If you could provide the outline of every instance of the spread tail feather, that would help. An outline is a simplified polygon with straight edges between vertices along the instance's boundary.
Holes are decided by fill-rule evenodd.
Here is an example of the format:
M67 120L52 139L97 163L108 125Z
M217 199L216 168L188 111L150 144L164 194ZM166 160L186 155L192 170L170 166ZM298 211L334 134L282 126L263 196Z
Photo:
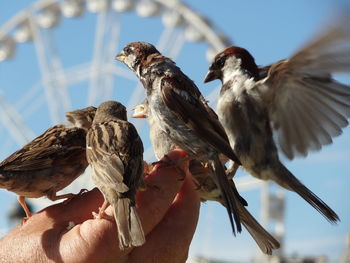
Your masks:
M118 231L119 245L120 249L124 250L125 249L134 246L134 247L143 245L145 242L145 238L141 222L137 213L135 206L131 205L131 200L128 198L117 198L113 204L114 211L114 215L116 222Z
M306 201L312 206L320 213L331 223L336 223L340 220L337 214L323 201L315 194L299 181L283 164L280 164L279 170L280 172L274 174L274 178L271 178L277 183L288 190L294 191L302 197Z
M241 224L240 217L238 212L237 205L238 200L243 199L239 195L233 182L233 188L230 184L229 180L227 179L225 171L223 166L219 159L218 155L214 155L211 159L210 163L213 170L213 174L215 174L215 181L219 188L222 194L224 201L225 206L227 210L234 236L236 233L235 228L235 224L239 233L242 229Z
M280 246L279 242L269 233L261 226L249 212L240 202L237 203L238 209L242 223L247 230L256 242L259 247L263 253L270 255L272 254L272 250L274 249L278 249Z

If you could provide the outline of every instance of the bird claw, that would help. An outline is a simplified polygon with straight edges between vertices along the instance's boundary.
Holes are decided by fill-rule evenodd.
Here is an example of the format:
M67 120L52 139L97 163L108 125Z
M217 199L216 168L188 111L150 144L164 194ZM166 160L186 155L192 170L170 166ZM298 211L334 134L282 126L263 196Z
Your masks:
M108 205L108 202L105 200L101 207L99 207L99 211L98 213L94 212L92 212L93 218L96 219L104 219L108 220L112 222L114 222L114 217L112 216L107 215L105 212L106 209Z
M100 213L97 213L93 211L92 214L93 218L96 219L102 219L102 217Z
M233 163L229 166L230 167L226 169L226 175L228 180L232 180L234 177L239 167L239 165L235 163Z
M29 217L23 217L22 220L21 225L23 226L29 219Z
M144 172L143 170L144 176L145 176L149 175L152 171L154 168L154 167L153 163L149 164L145 161L144 162Z
M88 190L84 188L80 190L77 194L73 194L73 193L61 196L57 200L64 198L66 198L66 200L61 203L65 205L66 205L76 197L79 196L88 191Z
M176 161L173 161L168 155L164 155L163 159L156 162L154 162L151 164L157 168L154 169L165 168L175 168L180 176L178 180L182 182L185 178L187 173L180 168L179 165L186 161L188 161L192 159L192 158L187 157L180 159ZM167 160L162 160L165 158Z
M100 207L99 210L100 210L99 213L93 212L92 213L94 219L105 219L109 221L114 222L114 217L112 216L107 215L103 210L102 212Z
M88 192L88 189L84 188L80 190L79 193L75 194L78 196L81 195L86 192Z

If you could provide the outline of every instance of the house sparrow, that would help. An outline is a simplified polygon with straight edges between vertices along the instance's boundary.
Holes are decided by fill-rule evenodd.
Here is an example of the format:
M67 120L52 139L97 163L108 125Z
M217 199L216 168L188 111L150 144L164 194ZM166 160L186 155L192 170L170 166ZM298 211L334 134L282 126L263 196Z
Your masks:
M330 74L340 72L350 72L350 36L349 23L336 25L296 53L291 57L264 68L258 68L251 54L243 48L233 46L228 48L216 55L205 78L204 82L220 79L222 83L217 109L220 120L226 131L232 147L242 163L243 168L252 175L263 180L272 180L284 188L297 193L332 223L340 220L333 210L303 184L280 162L276 145L273 136L273 131L277 133L277 141L286 157L291 160L297 155L306 156L311 150L320 150L323 145L332 143L332 138L341 134L342 130L348 123L347 119L350 115L350 87L340 83L333 79Z
M159 127L150 113L149 108L148 101L149 100L145 99L140 104L135 107L133 113L132 117L135 118L146 118L149 124L150 128L150 140L157 160L161 160L164 156L172 150L173 150L175 145L174 144L166 134Z
M96 112L96 107L91 106L84 108L69 112L66 113L66 119L76 127L81 128L87 131L91 126Z
M55 195L56 193L67 186L86 170L87 164L85 147L86 143L86 134L85 130L78 128L68 128L63 125L57 125L49 129L19 150L14 153L0 163L0 188L4 188L17 194L19 202L25 211L28 218L32 215L26 205L25 200L26 197L35 198L46 196L53 201L61 199L74 197L74 194Z
M87 159L92 168L92 178L95 184L103 194L105 200L97 216L99 218L104 216L108 203L112 206L118 231L119 246L122 250L134 246L142 246L145 242L145 238L141 223L135 207L135 198L136 190L140 187L143 182L143 144L134 126L127 121L126 108L118 102L114 101L108 101L101 104L98 108L91 127L87 134Z
M203 202L208 201L215 201L220 203L225 207L225 202L218 187L215 182L213 172L210 168L208 162L202 162L194 159L189 162L189 170L191 174L201 201ZM150 139L157 158L159 160L173 148L173 144L170 139L159 127L150 113L147 98L140 104L134 108L133 118L146 118L150 126ZM238 212L241 219L242 223L256 241L263 253L271 254L273 249L279 248L279 243L262 227L242 204L241 202L237 202ZM234 191L235 187L233 181L229 182Z
M119 55L115 58L124 63L132 70L136 73L146 90L150 110L153 117L162 131L166 133L173 143L184 150L189 154L200 160L208 161L215 177L215 181L219 187L223 195L234 235L235 233L235 223L239 232L241 231L241 226L237 207L237 203L242 199L236 190L234 192L227 179L224 167L220 161L219 154L222 153L234 161L240 163L230 146L228 140L227 136L216 115L207 104L196 85L178 68L172 60L161 55L157 49L151 44L144 42L134 42L127 45Z

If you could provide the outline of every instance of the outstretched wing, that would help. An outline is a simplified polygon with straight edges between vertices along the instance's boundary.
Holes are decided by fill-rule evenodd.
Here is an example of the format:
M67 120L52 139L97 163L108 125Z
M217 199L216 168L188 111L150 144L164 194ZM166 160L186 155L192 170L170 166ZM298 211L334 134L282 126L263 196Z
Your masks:
M306 156L311 150L320 150L322 146L332 143L332 138L341 134L344 127L348 125L347 119L350 115L350 87L340 83L332 78L331 73L350 72L350 27L349 18L336 24L325 32L318 38L302 49L289 59L280 61L270 67L267 77L259 82L250 92L254 95L258 94L269 109L269 116L277 135L277 139L282 151L289 159L293 159L296 155Z

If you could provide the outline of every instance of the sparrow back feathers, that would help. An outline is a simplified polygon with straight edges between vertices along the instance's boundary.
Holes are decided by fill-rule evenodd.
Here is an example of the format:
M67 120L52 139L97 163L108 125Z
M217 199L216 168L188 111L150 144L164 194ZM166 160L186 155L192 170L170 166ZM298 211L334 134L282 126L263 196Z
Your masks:
M142 246L145 242L145 238L141 223L135 207L135 198L136 190L143 184L143 145L134 126L127 121L126 110L122 104L114 101L108 101L101 104L98 108L91 127L87 135L87 159L92 168L92 177L95 184L102 193L105 199L105 203L100 211L99 215L103 217L107 202L113 207L115 220L117 225L119 244L120 249L125 249L134 246Z
M46 196L52 201L64 198L70 198L74 196L73 194L68 194L57 196L56 193L66 187L80 175L84 172L88 164L86 158L86 153L85 149L86 141L86 134L85 130L77 128L68 128L63 125L57 125L49 129L19 150L14 153L0 163L0 188L4 188L15 193L19 196L19 200L26 212L28 217L30 216L29 210L25 206L24 197L35 198Z

